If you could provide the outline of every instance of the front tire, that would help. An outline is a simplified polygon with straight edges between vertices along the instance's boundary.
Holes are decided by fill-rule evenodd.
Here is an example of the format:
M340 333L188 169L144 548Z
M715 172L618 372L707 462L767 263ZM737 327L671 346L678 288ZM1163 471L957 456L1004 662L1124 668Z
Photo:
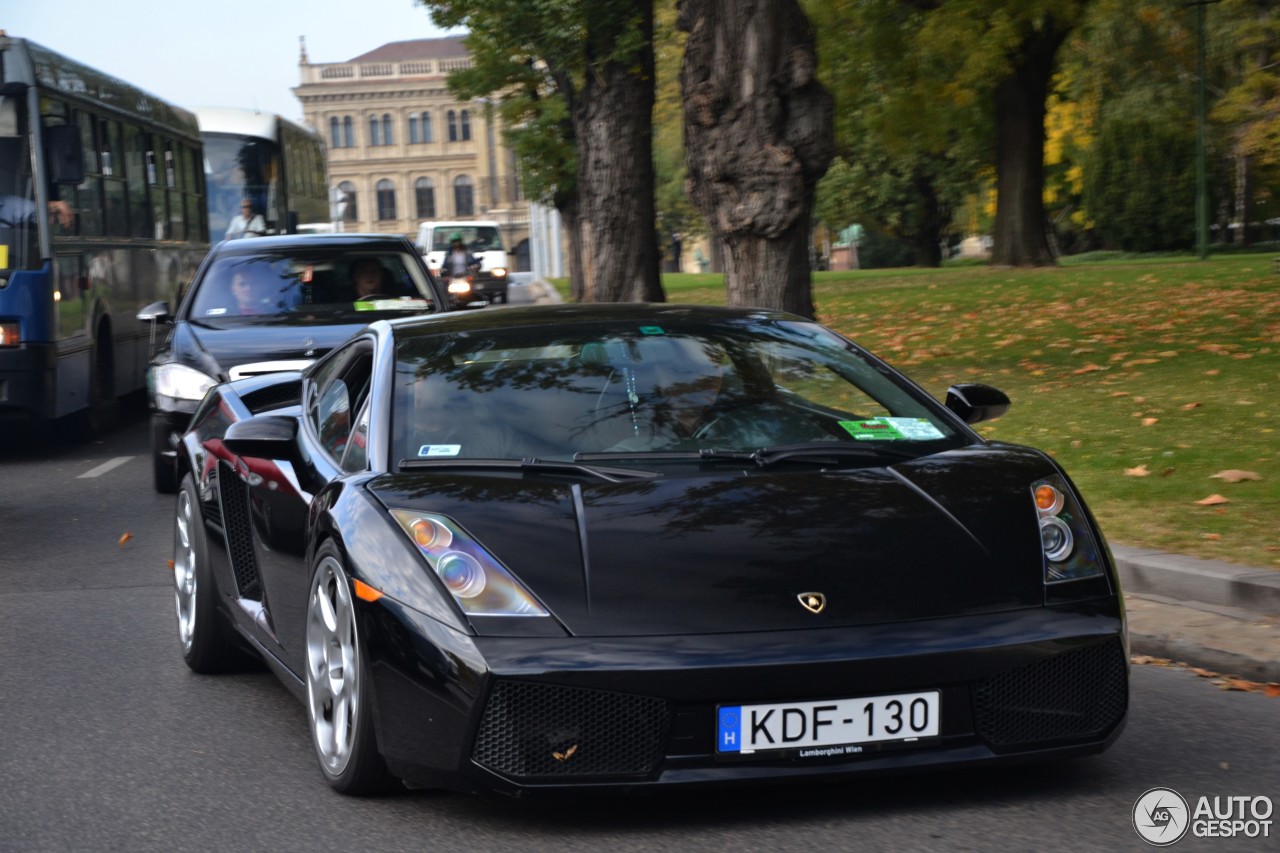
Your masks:
M195 672L205 674L225 671L232 668L242 660L242 655L232 642L229 627L217 612L217 591L209 564L205 530L193 475L188 474L183 478L176 505L174 535L174 561L175 601L179 638L185 662Z
M316 756L328 784L336 790L349 795L366 795L387 791L394 781L377 746L373 727L371 685L368 680L353 599L352 585L344 569L342 555L330 541L320 547L309 588L306 624L306 686L308 717Z

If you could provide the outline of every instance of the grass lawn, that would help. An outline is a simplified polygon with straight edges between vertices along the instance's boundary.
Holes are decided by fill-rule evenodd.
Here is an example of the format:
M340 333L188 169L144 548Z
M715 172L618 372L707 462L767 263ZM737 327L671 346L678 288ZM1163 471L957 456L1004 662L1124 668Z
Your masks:
M955 381L986 382L1004 389L1014 402L1006 417L977 427L988 438L1037 446L1058 458L1077 483L1112 543L1136 545L1280 570L1280 275L1272 271L1272 255L1227 255L1205 261L1167 259L1068 264L1047 270L999 269L981 266L818 273L814 285L818 319L891 362L940 400ZM720 275L680 274L663 276L669 302L724 303ZM1246 480L1213 476L1223 472L1248 472Z

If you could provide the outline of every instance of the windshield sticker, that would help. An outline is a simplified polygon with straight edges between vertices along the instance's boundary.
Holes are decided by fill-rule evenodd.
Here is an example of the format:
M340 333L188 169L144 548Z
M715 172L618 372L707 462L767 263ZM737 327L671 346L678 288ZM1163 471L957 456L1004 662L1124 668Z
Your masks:
M408 297L394 299L384 299L357 301L353 304L356 311L408 310L428 307L428 302L424 299Z
M461 445L455 444L425 445L421 446L417 454L420 458L443 457L453 457L459 454L461 449Z
M856 440L914 440L921 441L943 438L943 433L926 418L879 417L870 420L854 421L840 421L839 424Z
M206 311L206 315L209 316L223 315L227 313L227 309L222 307L217 308L211 308Z
M641 326L639 329L640 333L644 335L665 335L665 331L662 327L656 326Z

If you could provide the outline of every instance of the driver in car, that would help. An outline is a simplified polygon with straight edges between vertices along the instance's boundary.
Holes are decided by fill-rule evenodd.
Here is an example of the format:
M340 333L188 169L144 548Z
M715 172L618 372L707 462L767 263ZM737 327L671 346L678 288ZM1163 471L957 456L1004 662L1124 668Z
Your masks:
M389 278L386 270L376 258L368 257L357 260L351 267L351 276L355 285L357 301L379 297L390 298L388 292L390 288L388 284Z

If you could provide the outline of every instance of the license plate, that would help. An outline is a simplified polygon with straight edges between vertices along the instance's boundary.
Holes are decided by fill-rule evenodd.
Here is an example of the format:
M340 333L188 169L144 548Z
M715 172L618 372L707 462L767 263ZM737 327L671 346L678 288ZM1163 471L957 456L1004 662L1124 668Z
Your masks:
M718 711L717 753L747 754L777 750L802 750L801 756L816 757L862 751L841 749L867 743L906 742L939 735L940 727L940 703L938 690L863 698L759 705L719 706Z

